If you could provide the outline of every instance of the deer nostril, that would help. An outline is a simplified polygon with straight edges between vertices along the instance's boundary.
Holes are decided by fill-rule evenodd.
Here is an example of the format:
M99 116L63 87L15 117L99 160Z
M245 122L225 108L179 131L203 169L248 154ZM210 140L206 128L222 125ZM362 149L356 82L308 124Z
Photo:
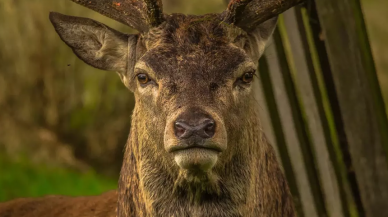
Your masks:
M204 130L205 136L206 134L208 138L210 138L214 136L215 130L215 125L214 121L210 120L206 123L205 122L205 127L203 128Z
M175 122L175 126L174 127L176 136L179 138L183 137L183 136L186 132L187 128L185 128L183 124L180 122Z

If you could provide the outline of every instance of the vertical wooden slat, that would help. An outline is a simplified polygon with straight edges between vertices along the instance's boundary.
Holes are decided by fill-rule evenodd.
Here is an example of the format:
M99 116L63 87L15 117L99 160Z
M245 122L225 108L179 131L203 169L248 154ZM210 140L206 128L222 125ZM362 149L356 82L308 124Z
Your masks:
M290 54L290 50L289 46L280 47L284 44L289 45L288 41L285 36L285 28L280 28L282 34L277 34L275 31L274 38L277 44L277 51L279 55L280 59L282 59L282 64L281 64L283 76L283 81L286 88L287 93L291 107L294 121L294 126L298 136L300 142L299 145L302 152L302 156L305 170L306 170L309 183L309 188L311 189L313 196L313 202L317 211L318 216L327 216L327 212L323 198L324 196L322 191L321 184L319 179L319 175L316 169L317 167L312 146L306 129L304 117L299 103L295 86L292 75L287 63L292 66L292 62L288 61L286 56L284 52L287 51L288 54ZM279 26L284 27L284 25L281 21Z
M259 92L260 90L262 99L265 99L265 104L266 108L263 108L268 116L271 120L270 124L266 125L265 132L272 132L274 136L273 146L275 144L278 156L281 160L285 175L287 179L290 190L293 196L294 204L299 217L305 217L304 212L302 208L301 199L297 184L295 175L287 148L285 137L280 118L278 110L278 106L276 102L274 94L274 90L270 76L269 68L268 66L267 55L264 55L261 59L259 65L260 87Z
M359 189L348 147L349 146L347 136L345 132L342 114L339 105L339 100L337 95L333 77L324 41L322 38L322 30L316 8L315 1L309 1L306 5L308 16L308 23L311 30L311 35L317 55L317 59L322 78L324 85L322 91L325 91L329 105L329 110L334 126L331 126L335 129L333 139L338 147L328 150L332 152L332 156L336 155L338 160L344 164L341 166L342 180L345 185L345 189L346 191L348 204L351 216L365 216L363 207L360 196Z
M300 7L296 7L284 13L284 20L288 38L290 45L295 68L295 77L298 91L307 119L308 127L315 152L315 156L319 172L329 216L334 217L338 217L349 216L347 205L345 191L341 179L341 175L337 165L336 156L329 155L328 149L333 146L331 141L330 130L328 127L327 118L324 111L321 94L319 88L317 79L307 39L306 30L304 26L302 15Z
M267 104L262 84L259 80L255 80L254 84L255 100L257 104L259 110L260 122L262 128L264 132L266 137L270 143L273 147L276 153L277 158L281 163L281 159L278 148L277 149L277 144L273 127L271 123L271 115L269 110L269 106ZM266 61L264 56L260 61L263 64L259 64L264 66ZM259 73L267 69L263 68L259 69ZM271 110L273 109L272 107Z
M285 81L285 76L290 74L284 51L284 49L278 28L274 34L275 43L268 47L266 53L268 61L271 82L273 87L274 97L279 110L279 115L287 147L291 161L292 167L294 171L301 199L303 209L305 216L314 217L320 216L317 209L314 196L311 189L309 173L311 171L306 170L305 158L301 145L303 142L299 136L297 131L298 126L295 125L296 121L294 116L295 110L292 106L292 99L289 98L290 94L296 94L294 93L290 93ZM306 166L312 166L311 164Z
M366 216L374 217L377 216L388 216L388 163L387 159L388 135L388 124L372 57L364 22L362 15L360 3L358 0L316 0L317 9L321 24L323 28L323 34L326 46L328 52L335 85L337 92L345 130L349 144L349 149L357 179Z

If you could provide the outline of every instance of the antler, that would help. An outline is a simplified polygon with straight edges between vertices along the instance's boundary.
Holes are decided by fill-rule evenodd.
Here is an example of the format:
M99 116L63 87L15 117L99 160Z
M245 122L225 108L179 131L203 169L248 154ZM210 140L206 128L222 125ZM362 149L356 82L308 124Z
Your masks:
M130 26L142 32L147 32L150 28L155 27L159 25L163 22L162 0L71 0L74 2L80 4L84 6L100 13L115 20Z
M305 0L230 0L225 16L224 21L228 23L234 24L247 31L251 30L263 22L282 13L288 9L303 2Z

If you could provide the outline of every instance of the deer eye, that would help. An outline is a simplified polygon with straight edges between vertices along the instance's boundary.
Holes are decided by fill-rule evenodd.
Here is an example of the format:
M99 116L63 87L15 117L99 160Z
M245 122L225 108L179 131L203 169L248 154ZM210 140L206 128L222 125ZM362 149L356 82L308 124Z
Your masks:
M245 72L241 78L241 81L247 84L252 82L254 78L254 72L246 72L246 74Z
M141 85L142 84L146 84L151 81L151 80L147 74L141 73L142 74L138 74L137 77L137 78Z

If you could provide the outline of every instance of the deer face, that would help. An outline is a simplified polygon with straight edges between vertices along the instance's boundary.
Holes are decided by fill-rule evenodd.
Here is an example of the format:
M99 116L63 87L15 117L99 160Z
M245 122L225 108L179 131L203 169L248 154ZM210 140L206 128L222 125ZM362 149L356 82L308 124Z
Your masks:
M237 122L248 115L242 112L252 99L252 85L255 74L260 48L256 50L250 50L251 43L248 35L235 27L222 23L218 15L199 16L172 15L158 28L141 37L145 52L136 63L129 82L130 86L135 92L139 108L150 117L149 124L156 123L164 123L163 148L171 156L181 169L191 172L208 172L217 162L219 157L230 155L232 148L228 148L228 141L237 142L228 137L228 131L239 129Z
M134 114L138 123L135 123L143 135L141 138L150 142L139 142L139 152L146 154L152 153L153 157L159 158L170 167L176 167L186 174L193 175L209 174L215 166L221 167L232 159L233 154L239 149L249 149L241 144L237 133L249 120L253 105L252 85L256 73L257 63L276 24L276 18L265 22L247 31L223 21L223 16L218 14L199 16L188 16L177 14L165 15L164 20L160 25L138 35L125 35L93 20L68 16L52 13L50 17L59 35L73 50L78 57L94 67L117 72L125 85L135 93L136 103Z

